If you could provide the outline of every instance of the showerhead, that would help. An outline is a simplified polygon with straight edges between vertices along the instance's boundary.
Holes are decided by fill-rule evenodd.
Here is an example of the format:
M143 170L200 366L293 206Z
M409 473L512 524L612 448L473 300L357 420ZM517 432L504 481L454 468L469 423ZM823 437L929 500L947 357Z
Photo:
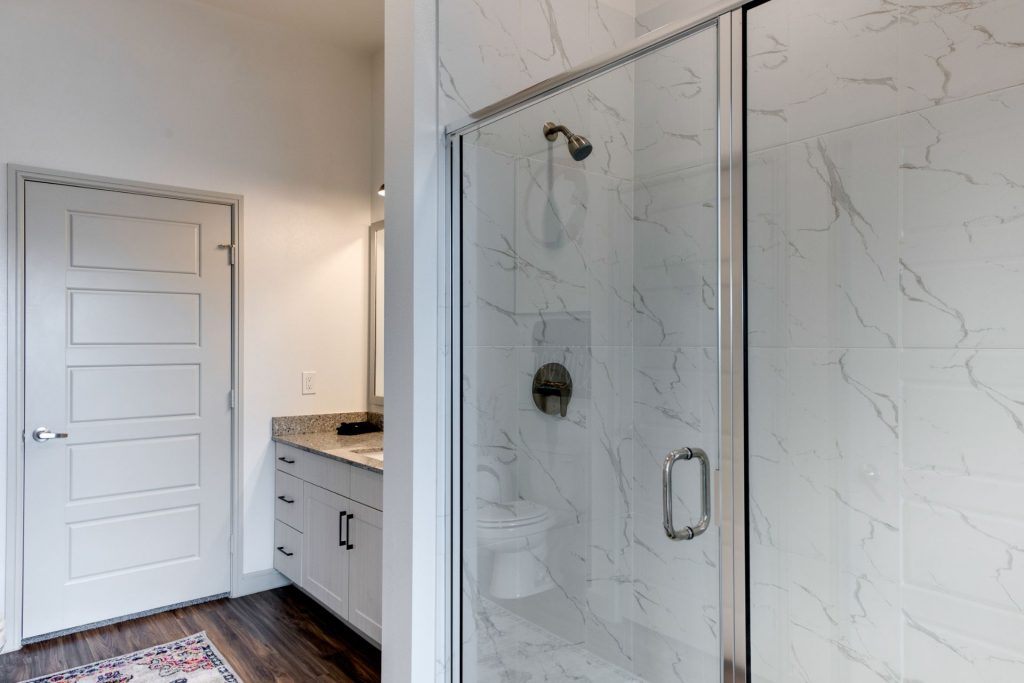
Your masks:
M566 135L569 152L572 158L577 161L582 161L588 157L592 151L592 145L586 137L579 135L573 133L563 125L559 125L552 122L548 122L544 124L543 131L545 138L550 141L555 141L560 133Z
M592 145L585 137L573 134L568 137L568 146L570 154L575 161L582 161L588 157L592 151Z

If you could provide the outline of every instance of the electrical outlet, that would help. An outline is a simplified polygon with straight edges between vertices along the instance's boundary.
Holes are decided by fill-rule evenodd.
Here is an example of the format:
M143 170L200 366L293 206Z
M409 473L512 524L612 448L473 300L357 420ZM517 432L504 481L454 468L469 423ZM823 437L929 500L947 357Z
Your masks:
M316 393L315 386L315 377L316 373L312 371L304 371L302 374L302 395L311 395Z

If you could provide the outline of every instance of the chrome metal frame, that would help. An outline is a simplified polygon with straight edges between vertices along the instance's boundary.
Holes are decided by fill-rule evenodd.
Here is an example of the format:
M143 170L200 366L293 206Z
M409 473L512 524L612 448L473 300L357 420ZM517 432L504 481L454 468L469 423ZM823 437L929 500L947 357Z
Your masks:
M449 135L480 124L486 120L506 115L578 82L592 78L658 49L688 34L706 27L724 15L757 0L718 0L692 15L649 32L612 52L584 62L573 68L535 84L472 113L445 128Z
M694 16L658 29L606 56L586 63L496 102L446 127L444 151L446 160L447 237L450 241L450 294L451 392L450 509L449 622L451 682L462 682L461 641L462 602L461 567L462 538L461 527L461 334L461 136L700 31L717 25L719 50L719 342L720 472L719 503L721 583L721 650L723 683L747 683L749 662L748 623L746 420L745 295L745 207L744 16L746 6L758 4L763 0L720 0Z
M446 195L445 207L447 220L445 227L449 258L449 316L448 327L450 350L448 413L450 417L451 430L448 435L450 456L447 461L448 496L450 524L446 532L449 550L447 571L449 592L446 608L449 662L446 668L448 683L456 683L462 681L462 551L462 378L463 374L462 357L463 340L462 335L462 210L461 206L462 148L460 137L447 136L444 147Z
M748 679L749 655L748 647L747 550L745 319L744 300L745 291L744 238L745 231L744 72L744 9L739 9L719 18L719 213L719 276L719 372L721 501L721 639L724 683L745 683Z

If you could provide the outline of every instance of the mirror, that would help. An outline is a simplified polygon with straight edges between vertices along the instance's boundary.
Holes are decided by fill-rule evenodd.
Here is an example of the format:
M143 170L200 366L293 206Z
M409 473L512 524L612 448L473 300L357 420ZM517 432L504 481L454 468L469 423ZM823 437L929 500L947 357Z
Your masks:
M384 220L371 224L369 231L369 257L370 261L369 274L369 330L368 377L368 411L383 413L384 396L384 350L383 346L384 330L384 257L385 231Z

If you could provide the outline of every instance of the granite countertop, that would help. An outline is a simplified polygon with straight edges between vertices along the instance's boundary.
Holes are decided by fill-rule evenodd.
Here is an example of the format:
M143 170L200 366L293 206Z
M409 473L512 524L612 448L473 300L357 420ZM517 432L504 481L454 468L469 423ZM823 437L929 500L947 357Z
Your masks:
M372 471L383 472L383 432L381 431L351 436L342 436L333 431L323 431L322 432L274 434L273 441L294 447L315 454L347 462L355 466Z

